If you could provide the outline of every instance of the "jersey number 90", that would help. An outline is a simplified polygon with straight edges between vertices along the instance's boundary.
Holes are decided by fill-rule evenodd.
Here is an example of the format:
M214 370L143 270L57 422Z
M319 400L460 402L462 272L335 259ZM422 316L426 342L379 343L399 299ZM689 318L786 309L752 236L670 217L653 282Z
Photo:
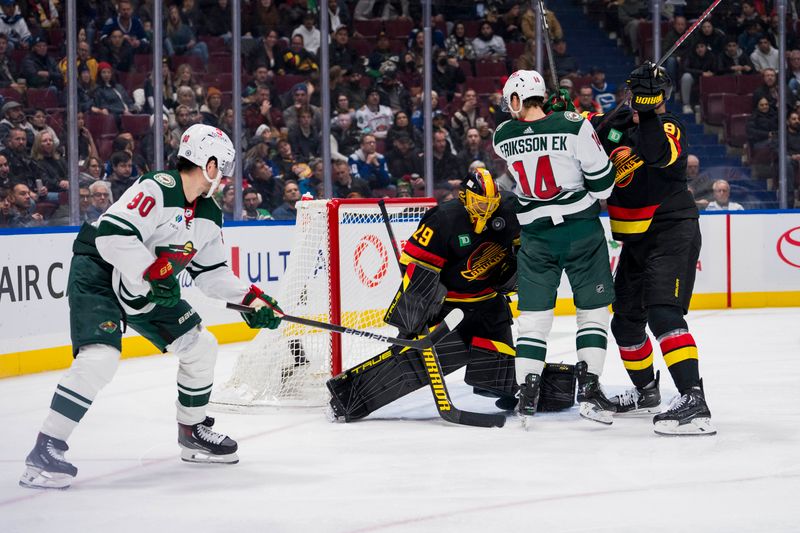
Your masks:
M557 185L555 180L549 155L544 155L537 159L534 177L533 190L532 188L523 161L515 161L512 166L518 177L518 180L523 193L528 197L546 200L550 199L557 195L561 190L561 186Z

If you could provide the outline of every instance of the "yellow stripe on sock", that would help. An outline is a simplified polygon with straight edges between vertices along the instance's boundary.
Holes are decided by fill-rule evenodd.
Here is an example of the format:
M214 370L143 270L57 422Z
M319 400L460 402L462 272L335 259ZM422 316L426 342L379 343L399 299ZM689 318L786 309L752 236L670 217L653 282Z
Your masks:
M652 352L648 357L640 361L631 361L623 360L623 364L626 370L642 370L647 368L653 365L653 357Z
M686 347L677 349L665 355L664 356L665 364L669 367L682 361L689 359L698 359L698 354L696 346L688 346Z

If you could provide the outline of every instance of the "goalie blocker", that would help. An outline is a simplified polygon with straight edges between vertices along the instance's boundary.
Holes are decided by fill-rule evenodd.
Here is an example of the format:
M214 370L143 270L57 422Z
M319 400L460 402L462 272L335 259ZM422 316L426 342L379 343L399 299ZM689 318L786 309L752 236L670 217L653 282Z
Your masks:
M454 308L463 309L465 316L464 320L435 346L445 376L466 365L465 382L473 386L477 394L500 398L497 403L499 407L509 410L515 408L517 388L514 372L514 355L510 327L512 318L505 297L499 294L491 298L475 302L445 302L446 289L439 282L439 273L412 262L406 270L402 285L387 312L386 321L396 326L407 336L424 329L426 325L436 324ZM417 350L394 346L329 380L327 386L332 396L330 406L334 417L348 422L359 419L405 395L429 384L423 358ZM548 365L543 376L543 388L539 405L541 410L550 411L564 409L574 405L575 382L572 365Z

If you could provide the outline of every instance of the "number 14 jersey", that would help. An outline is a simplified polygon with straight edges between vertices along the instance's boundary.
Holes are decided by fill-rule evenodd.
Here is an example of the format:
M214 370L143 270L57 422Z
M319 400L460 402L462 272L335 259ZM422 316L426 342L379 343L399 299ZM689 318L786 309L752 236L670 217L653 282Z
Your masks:
M592 125L576 112L567 111L554 113L535 121L510 120L501 124L494 133L493 142L495 153L506 161L509 173L516 182L516 192L520 205L517 215L520 224L525 225L546 217L551 218L554 224L560 224L565 216L574 215L577 219L599 214L597 200L608 198L614 185L614 168L608 158Z

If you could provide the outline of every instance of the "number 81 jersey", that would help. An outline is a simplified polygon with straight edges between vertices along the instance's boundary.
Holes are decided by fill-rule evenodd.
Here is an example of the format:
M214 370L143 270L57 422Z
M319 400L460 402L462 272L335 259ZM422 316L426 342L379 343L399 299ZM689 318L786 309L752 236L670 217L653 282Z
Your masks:
M501 124L494 133L493 143L496 154L506 161L509 173L515 180L520 207L517 214L520 224L525 225L546 217L550 217L555 225L561 222L565 216L574 215L578 217L595 216L599 211L596 200L608 198L614 185L614 168L609 160L591 123L575 112L567 111L554 113L535 121L510 120Z

